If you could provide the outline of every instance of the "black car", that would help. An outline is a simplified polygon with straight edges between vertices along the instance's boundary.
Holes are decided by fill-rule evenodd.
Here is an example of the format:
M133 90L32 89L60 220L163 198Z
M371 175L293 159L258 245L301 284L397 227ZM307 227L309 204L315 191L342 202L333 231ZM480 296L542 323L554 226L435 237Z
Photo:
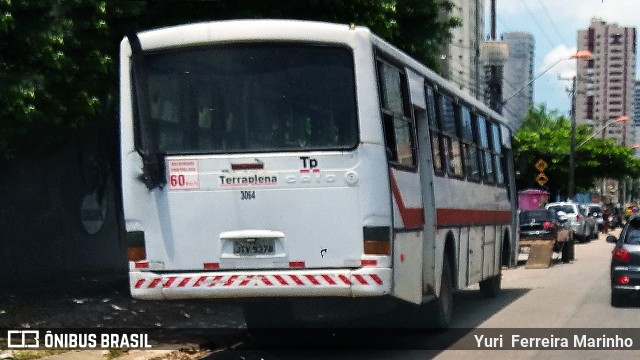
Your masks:
M618 240L615 236L608 236L606 241L616 243L612 253L611 268L611 304L614 306L620 306L626 303L632 296L640 292L640 216L634 214L625 225Z
M554 242L553 251L562 253L562 261L566 263L573 259L574 255L573 242L573 232L568 222L567 214L562 211L558 211L543 209L537 210L521 210L519 214L519 223L520 253L527 254L529 248L537 242L541 241L550 240Z

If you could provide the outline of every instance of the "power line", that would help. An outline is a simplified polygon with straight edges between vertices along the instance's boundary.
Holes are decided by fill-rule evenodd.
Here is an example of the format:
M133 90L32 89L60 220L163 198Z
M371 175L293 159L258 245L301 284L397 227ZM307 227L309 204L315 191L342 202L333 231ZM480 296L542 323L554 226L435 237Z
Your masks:
M560 31L552 17L551 17L549 12L543 1L539 0L538 1L542 8L558 37L562 42L563 39L562 32Z
M529 6L528 6L526 1L522 1L521 3L522 3L536 25L542 33L548 42L552 49L554 46L553 42L551 39L544 29L538 21L536 16L534 15Z

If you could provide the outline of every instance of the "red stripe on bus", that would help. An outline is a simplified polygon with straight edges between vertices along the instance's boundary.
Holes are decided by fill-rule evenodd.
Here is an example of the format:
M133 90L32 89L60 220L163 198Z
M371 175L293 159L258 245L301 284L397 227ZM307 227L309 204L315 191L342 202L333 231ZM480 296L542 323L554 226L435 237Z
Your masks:
M223 285L224 287L232 285L239 276L240 275L232 275Z
M141 279L139 280L138 280L134 286L137 289L141 287L145 281L145 279Z
M178 287L182 287L186 286L186 284L190 281L191 277L185 277L178 285Z
M176 277L169 277L165 283L163 285L164 288L167 288L171 286L172 284L176 279Z
M274 276L278 282L282 285L289 285L287 281L280 275L274 275Z
M222 275L217 275L219 276L215 276L210 283L209 286L210 287L216 286L217 284L223 277Z
M336 285L336 283L332 278L332 277L326 274L323 274L322 276L325 280L326 281L331 285Z
M289 277L298 285L304 285L304 282L299 278L295 275L290 275Z
M510 224L512 215L510 211L506 210L488 210L466 209L446 209L440 208L436 210L436 225L440 227L458 225L475 225L506 224Z
M382 285L383 283L382 279L376 274L371 274L370 276L378 285Z
M354 276L359 283L363 285L367 285L368 284L367 282L362 275L354 275Z
M244 280L240 282L239 286L245 286L250 282L253 277L253 275L247 275L245 279Z
M262 275L261 278L262 282L266 285L268 286L272 286L273 284L271 282L266 276Z
M320 285L319 281L312 275L305 275L306 278L314 285Z
M207 279L207 276L203 276L199 277L197 281L194 283L193 287L199 287L202 283L203 282Z
M390 183L393 196L396 202L402 219L405 227L422 227L424 224L424 208L409 208L405 207L402 197L401 193L398 186L394 174L390 169Z
M344 283L348 285L352 285L352 284L348 277L344 275L339 275L339 277Z
M148 287L149 288L154 288L161 282L161 278L157 278L153 280L152 280Z

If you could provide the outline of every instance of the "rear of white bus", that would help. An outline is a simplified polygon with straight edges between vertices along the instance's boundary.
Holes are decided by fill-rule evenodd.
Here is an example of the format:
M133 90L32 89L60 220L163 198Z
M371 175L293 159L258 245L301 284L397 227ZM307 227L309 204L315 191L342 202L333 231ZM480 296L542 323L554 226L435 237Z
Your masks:
M375 85L366 82L375 79L370 45L365 36L345 27L278 24L247 22L238 38L231 23L203 24L140 34L122 41L121 102L123 201L130 260L130 287L133 298L144 299L347 297L378 297L391 294L391 210L388 175ZM376 125L363 126L363 117ZM139 40L138 49L129 42Z

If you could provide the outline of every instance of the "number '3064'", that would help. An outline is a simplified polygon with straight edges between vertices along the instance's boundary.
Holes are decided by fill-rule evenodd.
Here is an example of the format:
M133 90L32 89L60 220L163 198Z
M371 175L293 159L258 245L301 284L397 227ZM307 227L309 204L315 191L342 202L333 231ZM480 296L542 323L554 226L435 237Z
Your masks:
M256 195L255 196L255 191L241 191L241 200L248 200L255 199Z

